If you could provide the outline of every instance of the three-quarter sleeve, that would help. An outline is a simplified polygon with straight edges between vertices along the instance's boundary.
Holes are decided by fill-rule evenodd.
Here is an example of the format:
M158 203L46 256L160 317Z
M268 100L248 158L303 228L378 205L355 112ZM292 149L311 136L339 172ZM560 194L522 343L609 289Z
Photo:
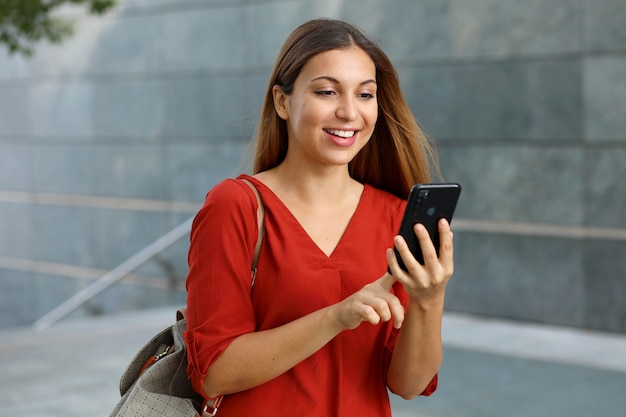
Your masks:
M188 352L188 374L195 390L204 396L202 384L209 367L234 339L243 334L255 331L255 318L250 298L251 284L251 267L258 230L256 213L257 207L256 198L248 186L240 180L228 179L217 185L208 193L204 204L196 216L192 225L188 258L189 268L186 284L188 294L187 303L187 329L185 336Z

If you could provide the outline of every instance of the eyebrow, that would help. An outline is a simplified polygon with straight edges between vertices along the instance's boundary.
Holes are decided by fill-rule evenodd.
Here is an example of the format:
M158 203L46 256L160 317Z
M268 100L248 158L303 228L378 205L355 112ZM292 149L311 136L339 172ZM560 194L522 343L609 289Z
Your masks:
M340 81L333 77L329 76L321 76L315 78L310 81L312 82L318 80L322 80L324 79L340 85ZM361 85L371 84L370 83L376 84L376 80L372 79L368 79L358 84Z

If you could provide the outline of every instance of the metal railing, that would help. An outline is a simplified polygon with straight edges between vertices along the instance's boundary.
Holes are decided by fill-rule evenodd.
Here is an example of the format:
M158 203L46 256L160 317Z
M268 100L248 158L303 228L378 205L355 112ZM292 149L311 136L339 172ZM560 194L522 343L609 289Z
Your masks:
M92 298L123 278L183 237L189 234L194 215L187 220L115 268L99 278L91 284L33 323L33 327L39 331L46 329L84 304ZM451 228L455 231L501 235L527 236L572 239L586 239L610 241L626 241L626 229L620 228L611 229L564 225L539 224L469 219L459 219L453 221Z
M599 240L604 241L626 241L626 228L590 227L586 226L531 223L502 221L471 219L459 219L453 220L451 226L454 231L459 231L475 233L482 233L496 235L529 236L547 238L572 239Z
M34 322L33 326L35 330L40 331L47 329L58 321L72 312L109 287L123 278L185 236L189 233L194 217L193 216L176 227L104 275Z

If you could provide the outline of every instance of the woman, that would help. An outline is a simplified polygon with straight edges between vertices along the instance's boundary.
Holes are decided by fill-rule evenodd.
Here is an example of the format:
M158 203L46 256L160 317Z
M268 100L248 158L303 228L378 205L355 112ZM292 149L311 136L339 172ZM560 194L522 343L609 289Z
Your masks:
M396 235L411 184L429 181L431 150L402 96L395 70L386 55L357 28L341 21L322 19L304 23L289 36L280 52L268 85L256 138L255 175L226 180L211 190L192 227L188 280L188 320L189 374L194 388L207 399L225 396L220 408L220 416L391 416L387 389L406 399L435 392L442 355L441 328L445 287L453 272L452 234L446 220L440 222L441 245L439 258L423 226L415 227L426 261L423 267L412 256L401 237ZM254 288L250 287L250 270L257 236L256 199L242 179L252 182L258 190L265 207L265 230ZM396 247L409 269L406 273L399 267L391 245Z

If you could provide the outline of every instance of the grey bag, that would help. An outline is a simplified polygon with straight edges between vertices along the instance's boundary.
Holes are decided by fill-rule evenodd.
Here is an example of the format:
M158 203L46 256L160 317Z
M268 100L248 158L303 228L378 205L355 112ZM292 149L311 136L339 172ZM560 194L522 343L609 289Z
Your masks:
M202 411L202 397L194 391L187 376L187 356L183 336L186 326L186 319L180 319L173 325L163 330L150 340L135 356L120 379L120 392L122 397L110 416L115 417L137 417L161 415L171 417L194 417L205 414L216 415L218 403L215 408L207 407Z
M187 374L187 353L183 335L186 329L185 308L177 311L177 322L154 336L133 358L120 379L120 392L122 397L109 417L152 417L156 416L181 417L215 416L223 396L207 402L206 406L202 409L203 398L193 388ZM247 180L243 180L254 192L257 202L258 233L251 270L252 286L254 282L259 254L265 230L264 225L265 210L260 195L252 183Z

